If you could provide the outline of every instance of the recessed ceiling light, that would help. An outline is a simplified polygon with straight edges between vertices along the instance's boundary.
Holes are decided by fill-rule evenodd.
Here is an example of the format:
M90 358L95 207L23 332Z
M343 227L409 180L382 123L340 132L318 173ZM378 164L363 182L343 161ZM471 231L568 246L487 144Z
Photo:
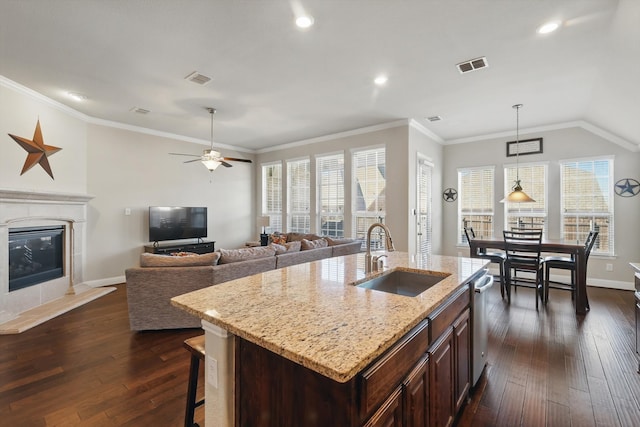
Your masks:
M295 22L298 27L304 29L311 27L314 23L314 18L308 15L304 15L302 16L297 17Z
M379 86L385 85L387 83L388 79L388 77L384 75L379 75L381 76L377 76L374 80L374 83Z
M78 93L68 92L67 95L72 99L79 102L86 100L87 98L86 96Z
M560 25L560 23L556 21L552 22L550 22L543 25L538 28L537 32L540 34L547 34L552 32L558 29Z

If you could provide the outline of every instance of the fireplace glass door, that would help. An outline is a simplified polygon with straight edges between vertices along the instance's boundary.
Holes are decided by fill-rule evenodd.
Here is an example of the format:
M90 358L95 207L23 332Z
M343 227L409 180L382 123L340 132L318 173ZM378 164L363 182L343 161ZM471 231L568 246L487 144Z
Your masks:
M43 227L13 228L9 229L9 292L14 291L64 276L64 226L45 226Z

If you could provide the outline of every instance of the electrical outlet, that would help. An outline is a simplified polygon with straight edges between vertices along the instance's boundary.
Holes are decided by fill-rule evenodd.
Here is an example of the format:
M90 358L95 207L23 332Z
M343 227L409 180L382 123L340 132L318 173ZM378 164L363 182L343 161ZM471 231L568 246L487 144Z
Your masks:
M611 263L607 263L606 266L606 271L608 272L612 272L613 270L613 264Z
M124 214L127 216L131 215L131 209L129 208L125 208L124 210Z

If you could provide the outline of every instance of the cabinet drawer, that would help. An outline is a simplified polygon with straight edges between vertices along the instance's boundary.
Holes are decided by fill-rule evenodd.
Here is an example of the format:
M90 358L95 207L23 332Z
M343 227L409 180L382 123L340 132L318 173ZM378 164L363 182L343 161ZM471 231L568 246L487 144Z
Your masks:
M409 371L426 352L428 347L428 320L425 319L400 340L361 374L359 379L360 385L360 418L365 419L369 413L387 398L394 388L398 386L406 376Z
M431 334L429 339L432 341L436 340L449 326L451 326L461 312L470 305L469 286L466 285L454 294L439 308L428 316L430 323Z

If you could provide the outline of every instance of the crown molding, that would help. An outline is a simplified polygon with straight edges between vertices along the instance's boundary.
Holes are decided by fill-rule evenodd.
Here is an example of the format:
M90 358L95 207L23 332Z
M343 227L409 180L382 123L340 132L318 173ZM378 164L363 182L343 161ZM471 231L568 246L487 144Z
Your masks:
M409 126L414 129L418 131L424 135L432 139L438 143L443 145L446 141L439 136L414 119L409 119Z
M322 142L363 134L370 133L376 131L410 125L409 124L409 118L380 124L351 130L298 141L279 145L257 150L254 153L261 154L286 149Z
M59 102L52 99L38 92L0 75L0 85L45 104L66 114L90 124L94 124L107 127L125 130L143 134L167 138L187 142L210 146L211 141L170 133L133 125L112 121L102 119L87 115ZM255 150L235 146L226 144L216 143L214 140L214 146L225 149L254 154Z
M581 128L617 145L634 152L640 151L640 146L630 142L616 135L590 123L582 120L559 123L549 125L520 129L520 134L526 134L560 130L572 128ZM509 131L495 133L463 138L448 140L445 141L444 145L450 145L468 143L508 137L515 135L515 131L511 130Z

